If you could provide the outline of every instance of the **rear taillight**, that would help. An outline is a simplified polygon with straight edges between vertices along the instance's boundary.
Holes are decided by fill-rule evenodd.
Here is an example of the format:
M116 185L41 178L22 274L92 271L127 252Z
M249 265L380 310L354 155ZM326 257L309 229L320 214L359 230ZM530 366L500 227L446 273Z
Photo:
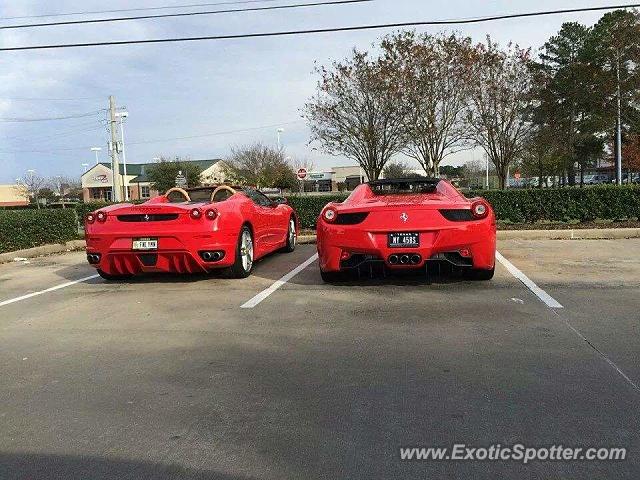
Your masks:
M337 215L337 211L332 207L327 207L322 213L322 217L325 221L329 223L333 223L336 221Z
M102 223L106 222L107 218L107 214L106 213L101 211L96 214L96 220L101 223Z
M190 211L190 215L192 219L197 220L201 219L202 217L202 212L197 208L195 208Z
M86 223L91 224L93 224L94 223L96 219L95 214L91 213L90 213L86 215L85 219Z
M205 213L205 218L209 220L213 220L218 217L218 213L217 210L213 209L207 209Z
M472 204L471 208L471 212L475 219L481 219L487 217L489 212L489 208L488 204L483 201L477 201Z

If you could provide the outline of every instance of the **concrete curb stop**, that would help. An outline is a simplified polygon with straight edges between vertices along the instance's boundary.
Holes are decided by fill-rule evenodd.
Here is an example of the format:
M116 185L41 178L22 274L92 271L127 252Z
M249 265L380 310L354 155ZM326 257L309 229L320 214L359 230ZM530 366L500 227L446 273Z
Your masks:
M640 228L618 228L614 229L590 229L558 230L499 230L497 236L498 240L574 240L619 239L640 238ZM25 259L85 249L85 240L73 240L62 244L53 244L0 254L0 264L16 261L16 259ZM316 235L299 235L298 244L316 244Z

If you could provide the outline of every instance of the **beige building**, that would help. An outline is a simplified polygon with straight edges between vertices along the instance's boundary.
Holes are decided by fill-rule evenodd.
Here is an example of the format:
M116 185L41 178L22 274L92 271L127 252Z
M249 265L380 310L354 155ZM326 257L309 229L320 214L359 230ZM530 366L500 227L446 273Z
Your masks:
M0 185L0 206L24 206L29 204L28 194L22 189L17 185Z
M81 179L84 201L112 201L113 173L110 163L98 163L82 175ZM160 194L151 188L151 183L147 176L147 169L156 164L150 163L145 164L127 164L127 176L124 175L124 165L120 163L120 173L123 184L122 188L128 188L129 200L136 200L152 198ZM199 160L187 161L199 166L202 171L202 180L204 185L213 184L224 182L225 176L223 167L224 163L221 159L211 159L209 160Z

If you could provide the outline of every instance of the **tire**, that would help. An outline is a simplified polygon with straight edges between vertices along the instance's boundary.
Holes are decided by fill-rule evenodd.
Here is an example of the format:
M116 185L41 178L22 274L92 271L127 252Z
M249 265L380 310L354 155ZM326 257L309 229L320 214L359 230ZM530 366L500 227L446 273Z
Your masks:
M492 279L494 275L495 267L489 270L483 269L471 269L465 272L465 276L468 280L479 281L487 281Z
M250 275L253 268L253 258L254 254L253 239L250 228L245 224L241 229L237 244L234 264L229 268L227 273L229 278L246 278Z
M104 279L108 281L122 281L127 280L133 278L133 275L129 274L121 275L117 275L109 274L99 269L97 269L97 273Z
M321 277L324 283L329 283L329 284L338 282L343 281L345 277L343 273L338 271L326 272L320 270Z
M282 252L289 253L293 252L295 250L297 243L297 235L295 218L292 216L289 221L289 224L287 234L286 246L282 250Z

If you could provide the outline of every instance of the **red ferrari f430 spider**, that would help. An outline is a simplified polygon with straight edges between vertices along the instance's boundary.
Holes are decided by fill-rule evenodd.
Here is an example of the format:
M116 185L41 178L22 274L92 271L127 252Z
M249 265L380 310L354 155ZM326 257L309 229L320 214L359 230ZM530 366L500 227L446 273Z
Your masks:
M433 262L446 262L462 269L468 278L482 280L492 279L494 271L496 246L496 222L494 213L489 203L481 198L468 199L446 180L423 179L395 179L374 181L358 186L344 202L326 204L317 222L317 246L322 277L327 282L338 280L343 272L356 269L360 271L376 264L392 270L425 269Z
M295 249L298 232L298 221L295 212L284 200L273 201L255 189L222 185L186 190L175 188L140 205L120 204L109 206L87 215L85 221L87 259L103 278L110 280L124 279L143 272L166 272L185 273L206 272L217 269L226 269L231 277L242 278L249 276L256 260L277 250L291 252Z

